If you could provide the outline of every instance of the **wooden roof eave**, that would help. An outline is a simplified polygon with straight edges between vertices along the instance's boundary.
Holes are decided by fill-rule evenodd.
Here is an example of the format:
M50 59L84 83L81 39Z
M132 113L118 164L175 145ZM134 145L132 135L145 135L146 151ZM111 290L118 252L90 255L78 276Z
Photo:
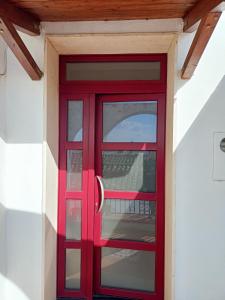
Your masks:
M1 19L0 30L1 34L7 44L13 52L32 80L38 80L42 78L42 73L33 58L29 51L18 34L16 30L17 29L32 35L40 35L40 19L31 13L15 6L13 4L3 0L0 4L0 21ZM220 4L225 2L220 0L200 0L184 17L184 31L186 32L198 22L201 21L182 69L182 79L190 79L196 67L213 32L220 17L221 13L220 8L218 12L217 8Z

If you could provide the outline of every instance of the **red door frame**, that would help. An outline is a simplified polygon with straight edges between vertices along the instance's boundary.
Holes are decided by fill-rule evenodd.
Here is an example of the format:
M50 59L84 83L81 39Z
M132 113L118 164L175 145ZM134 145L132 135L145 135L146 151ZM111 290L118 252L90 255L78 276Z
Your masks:
M164 177L165 171L165 120L166 98L166 55L141 55L102 55L88 56L84 55L74 56L60 56L60 116L59 177L59 197L58 220L58 262L57 266L58 296L63 297L68 297L92 299L93 293L93 275L94 235L95 195L87 192L96 190L94 151L103 147L98 142L95 146L95 134L96 122L94 114L97 94L110 94L113 96L107 96L108 100L116 98L111 94L123 94L123 99L127 98L130 102L129 94L141 94L142 99L147 97L158 101L160 113L158 116L158 140L157 144L145 145L133 145L134 149L149 150L157 150L157 183L160 187L155 195L148 195L150 198L145 195L140 199L159 199L157 210L157 229L160 232L159 237L157 232L157 243L148 245L132 242L126 242L130 249L151 250L156 250L157 254L156 292L149 295L144 292L138 293L133 292L128 293L123 290L118 290L121 297L126 296L141 299L148 299L163 300L164 274L164 189L165 181ZM66 62L79 61L147 61L157 60L161 62L161 77L160 81L111 81L107 82L95 81L89 82L85 81L81 82L75 81L65 82L65 68ZM83 149L83 191L72 193L66 192L66 149ZM66 199L82 199L82 220L88 220L82 224L82 241L69 241L65 240L65 203ZM65 248L82 248L82 259L81 263L82 267L81 290L77 291L66 290L64 286L65 270ZM82 100L84 104L83 115L83 125L84 131L83 142L67 142L67 100ZM105 292L118 297L118 293L111 289L96 289L100 292ZM99 270L94 284L99 287ZM95 235L95 242L104 245L104 241L100 241ZM111 192L110 196L122 196L122 192L116 195ZM100 217L96 216L97 224L100 224ZM119 147L123 146L128 149L131 145L121 145L121 142ZM84 278L85 274L89 274L89 278ZM98 261L99 259L99 252L96 255ZM130 192L131 199L134 195ZM99 173L99 165L96 171ZM117 247L114 241L113 247ZM111 241L106 243L110 245ZM115 149L118 145L113 146Z

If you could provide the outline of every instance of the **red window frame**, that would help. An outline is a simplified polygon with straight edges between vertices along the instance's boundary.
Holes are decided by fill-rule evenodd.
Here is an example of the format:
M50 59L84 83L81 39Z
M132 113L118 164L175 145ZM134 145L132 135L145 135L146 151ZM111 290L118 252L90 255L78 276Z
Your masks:
M165 171L165 120L166 98L166 64L167 58L165 54L155 55L138 55L91 55L60 56L60 105L59 168L59 193L58 216L58 234L57 293L58 297L68 297L92 299L93 293L93 274L86 279L84 278L85 272L89 273L93 273L94 266L97 271L97 275L95 279L96 292L105 292L115 296L139 298L148 300L152 299L156 300L163 299L164 275L164 192L165 179L164 177ZM98 157L97 169L95 171L95 159L93 156L93 151L100 151L100 149L111 150L121 149L138 150L157 150L157 186L160 186L155 194L149 193L138 193L141 199L153 200L158 197L160 205L157 204L157 215L161 215L157 219L157 230L161 231L156 243L148 245L138 242L122 241L123 245L127 244L130 249L151 250L157 250L157 259L158 270L156 273L156 282L157 280L156 292L149 297L149 293L133 291L129 293L123 290L119 290L119 294L114 290L106 288L99 288L100 273L99 275L100 258L98 249L94 254L94 242L101 246L105 243L93 234L94 221L100 233L100 216L95 217L96 193L98 193L95 179L95 175L100 172L100 162ZM97 119L93 112L102 100L96 100L97 94L111 94L101 98L108 101L116 101L117 97L116 94L121 94L122 99L131 101L131 94L139 94L140 99L149 100L149 97L158 101L158 129L157 134L158 138L157 143L144 143L129 145L129 143L100 143L101 133L101 127L95 119L101 120L101 108ZM146 61L146 60L153 61L157 60L161 62L161 79L158 81L109 81L105 82L97 81L65 81L65 67L67 62L78 61ZM86 219L89 221L82 225L82 241L65 241L65 203L66 199L82 199L82 220ZM66 150L71 149L83 149L83 169L85 170L82 175L83 183L83 192L66 192ZM65 278L65 248L82 248L83 253L81 262L82 266L81 291L66 290L64 286ZM83 100L83 131L84 133L82 142L67 142L67 100ZM138 195L132 192L112 192L106 191L105 196L115 197L117 198L125 196L131 199ZM107 241L108 246L111 242L112 247L119 247L122 242ZM96 125L98 128L99 135L96 144L95 135ZM97 191L91 197L87 191L91 189ZM93 254L96 256L96 263L93 260Z

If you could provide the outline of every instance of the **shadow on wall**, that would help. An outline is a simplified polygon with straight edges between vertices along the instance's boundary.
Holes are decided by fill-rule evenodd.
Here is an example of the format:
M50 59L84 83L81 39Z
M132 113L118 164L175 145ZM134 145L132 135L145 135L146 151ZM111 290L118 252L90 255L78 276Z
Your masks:
M5 211L5 218L6 222L5 227L5 258L6 266L0 264L0 272L6 280L6 299L28 299L34 300L35 299L40 300L41 286L41 280L42 274L40 274L41 270L42 260L40 245L42 244L42 233L40 229L42 226L42 216L37 214L22 211L7 209L0 204L0 211ZM55 237L55 238L52 242L56 243L56 232L46 217L45 217L50 238ZM45 284L47 284L52 272L52 268L56 268L56 259L55 261L56 254L52 253L54 265L53 266L49 266ZM26 298L24 296L20 296L21 294L26 295Z
M216 299L221 300L225 299L225 292L224 288L225 274L224 264L225 258L225 242L224 238L225 218L224 219L225 205L224 197L225 193L225 182L219 182L213 181L213 136L214 132L225 132L225 76L221 81L196 118L189 128L175 151L176 169L176 238L177 242L176 247L176 299L184 300L187 299L202 299L209 300ZM225 171L225 156L222 162Z

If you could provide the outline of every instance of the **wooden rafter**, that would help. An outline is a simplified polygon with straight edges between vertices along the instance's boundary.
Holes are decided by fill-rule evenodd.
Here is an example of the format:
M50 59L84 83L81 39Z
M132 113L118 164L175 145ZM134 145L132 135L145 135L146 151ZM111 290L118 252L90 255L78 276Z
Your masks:
M200 20L204 17L211 11L214 9L224 1L220 0L200 0L187 14L184 18L184 32L188 31L192 26L193 26Z
M20 62L23 67L31 78L33 80L38 80L42 77L42 73L22 40L11 21L5 17L1 17L0 22L1 20L0 29L1 34L8 46L12 51Z
M18 8L4 0L0 1L0 18L5 17L6 17L15 25L18 30L22 31L31 35L39 35L40 33L40 23L39 19L31 14L26 12L21 9Z
M221 12L212 12L202 19L197 31L186 59L183 66L181 74L182 79L190 79L194 72L203 53L214 30L219 19L221 15Z

